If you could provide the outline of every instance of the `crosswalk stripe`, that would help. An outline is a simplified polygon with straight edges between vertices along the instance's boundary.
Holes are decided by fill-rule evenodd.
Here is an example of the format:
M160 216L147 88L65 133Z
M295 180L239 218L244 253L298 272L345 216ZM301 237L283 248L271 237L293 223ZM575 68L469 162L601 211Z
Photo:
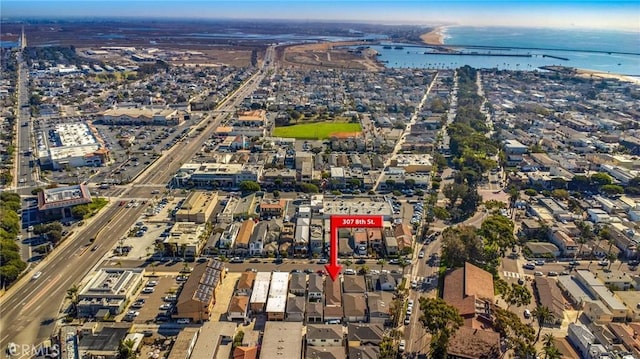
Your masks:
M520 278L520 274L516 272L504 271L503 274L505 277L514 278Z

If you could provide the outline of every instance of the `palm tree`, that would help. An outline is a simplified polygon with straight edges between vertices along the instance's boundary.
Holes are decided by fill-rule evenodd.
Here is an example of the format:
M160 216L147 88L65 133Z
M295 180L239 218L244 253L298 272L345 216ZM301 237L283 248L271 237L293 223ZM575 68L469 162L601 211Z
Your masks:
M343 263L345 267L349 268L353 263L353 262L349 260L345 260Z
M136 358L136 354L133 350L133 348L135 344L135 340L131 339L129 339L121 341L118 350L119 354L118 357L122 359L130 359Z
M546 333L542 338L545 349L546 347L554 346L554 339L555 339L552 333Z
M538 321L539 328L537 333L535 343L539 342L541 331L546 321L547 321L553 317L553 316L550 310L545 306L541 306L539 305L533 310L532 314L534 318Z
M402 269L402 273L403 277L405 273L405 268L410 265L410 262L403 258L402 258L398 264Z
M555 345L553 345L549 347L545 347L543 351L544 351L545 355L545 359L558 359L562 358L562 354L559 350Z
M68 289L67 290L65 299L71 301L71 310L74 316L77 315L77 305L79 301L78 295L79 291L79 287L78 286L74 284L73 286Z
M369 267L366 265L361 265L359 269L359 273L365 275L363 274L367 274L369 271Z
M382 271L384 267L385 264L387 263L385 259L382 259L378 260L377 264L380 265L380 271Z

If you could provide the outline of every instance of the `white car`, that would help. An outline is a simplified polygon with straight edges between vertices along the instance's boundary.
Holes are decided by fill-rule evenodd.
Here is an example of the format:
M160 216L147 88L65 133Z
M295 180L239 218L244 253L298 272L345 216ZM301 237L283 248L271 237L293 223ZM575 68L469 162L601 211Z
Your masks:
M143 287L142 293L146 294L150 294L154 292L154 287L145 287L144 289Z
M416 289L418 284L416 280L412 280L411 284L411 288L414 289Z
M147 284L148 287L153 287L157 285L158 283L157 281L153 280L151 282L150 280Z
M399 352L404 352L406 348L406 342L404 339L400 341L399 346L398 348Z
M344 272L345 275L355 275L356 273L357 272L353 269L349 269L351 268L347 269Z
M127 312L127 315L135 317L136 317L141 313L138 311L131 310Z
M163 304L158 308L161 310L168 310L172 308L172 305L167 303Z
M188 324L190 323L190 319L186 318L181 318L177 320L177 323L180 324Z
M414 303L414 300L413 299L409 299L408 301L408 305L409 307L413 307Z
M43 273L39 271L35 273L32 277L33 280L35 280L39 278L42 274Z
M407 316L410 316L412 313L412 307L408 307L406 311Z
M423 252L425 251L420 251L419 256L417 257L422 258L424 258L425 253Z

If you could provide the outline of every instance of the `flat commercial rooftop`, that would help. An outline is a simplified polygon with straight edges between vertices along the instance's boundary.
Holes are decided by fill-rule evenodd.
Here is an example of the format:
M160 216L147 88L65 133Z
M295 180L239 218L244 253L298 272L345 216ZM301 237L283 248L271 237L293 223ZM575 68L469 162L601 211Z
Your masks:
M265 325L264 333L260 356L261 359L279 359L300 358L302 355L302 336L303 324L299 322L272 322L268 321Z

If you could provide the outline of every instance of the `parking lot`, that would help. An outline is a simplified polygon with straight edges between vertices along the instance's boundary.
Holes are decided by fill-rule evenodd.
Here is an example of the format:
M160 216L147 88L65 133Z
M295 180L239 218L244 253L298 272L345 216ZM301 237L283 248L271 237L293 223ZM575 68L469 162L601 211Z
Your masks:
M153 281L157 282L152 293L143 293L143 288L136 299L144 299L144 304L139 308L133 308L135 305L135 299L125 313L131 310L135 311L140 313L131 321L138 324L154 322L159 313L166 313L172 310L168 307L165 309L159 309L163 305L167 305L172 308L176 301L166 301L165 297L169 295L178 295L182 282L176 281L176 275L172 274L164 274L156 276L146 277L147 283ZM122 319L127 320L127 315L125 314Z

